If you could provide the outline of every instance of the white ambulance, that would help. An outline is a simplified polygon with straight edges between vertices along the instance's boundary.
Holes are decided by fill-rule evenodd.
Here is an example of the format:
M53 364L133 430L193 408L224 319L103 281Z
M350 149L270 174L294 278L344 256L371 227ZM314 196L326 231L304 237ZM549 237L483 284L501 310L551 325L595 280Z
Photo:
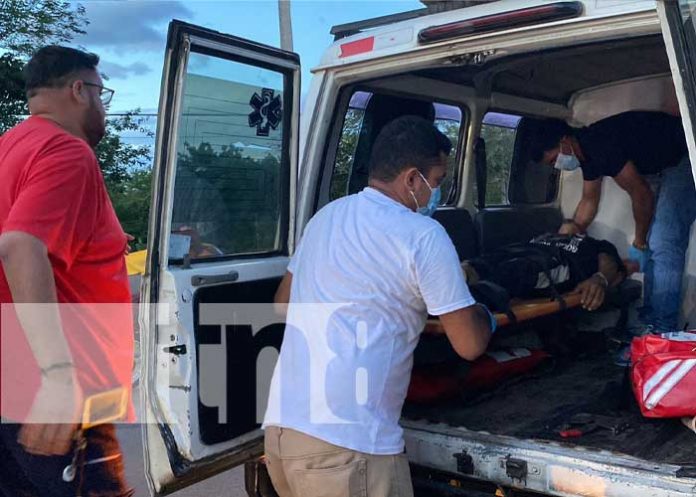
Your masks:
M561 219L571 217L582 190L581 172L560 173L531 162L528 148L542 119L559 118L579 127L628 110L657 110L681 116L696 176L696 2L692 0L599 0L565 1L506 0L437 13L418 11L333 28L337 40L328 47L308 86L300 119L300 61L298 55L177 21L170 24L160 100L147 266L140 303L155 304L140 316L142 344L142 414L147 473L153 493L160 496L263 455L261 422L270 378L282 338L282 323L244 324L240 316L204 317L204 307L211 304L270 303L307 221L327 202L365 187L370 148L382 124L399 115L433 108L435 124L455 142L438 218L443 223L464 257L556 228ZM494 391L474 402L453 402L427 407L406 405L402 421L416 492L420 495L525 495L529 492L576 497L685 497L696 495L696 435L677 422L634 418L628 431L562 440L554 432L564 415L604 400L612 411L611 387L624 382L624 371L599 354L577 354L562 367ZM634 232L629 198L610 178L603 181L599 213L589 233L613 242L624 257ZM692 230L683 295L683 320L696 325L696 238ZM271 495L262 483L262 465L248 465L247 484L252 495ZM577 318L530 322L553 333Z

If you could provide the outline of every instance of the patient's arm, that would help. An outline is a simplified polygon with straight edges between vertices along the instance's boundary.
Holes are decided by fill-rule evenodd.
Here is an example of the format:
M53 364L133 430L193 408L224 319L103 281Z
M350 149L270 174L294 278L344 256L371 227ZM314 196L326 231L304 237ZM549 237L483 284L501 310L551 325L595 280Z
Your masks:
M583 308L590 311L598 309L603 304L605 297L607 288L613 287L621 283L626 277L625 273L613 257L604 253L600 253L598 257L598 262L599 274L595 274L582 282L576 287L576 291L581 293L581 304Z
M606 253L600 253L598 257L598 265L599 271L606 279L610 288L618 285L624 281L626 277L626 273L619 266L615 259Z

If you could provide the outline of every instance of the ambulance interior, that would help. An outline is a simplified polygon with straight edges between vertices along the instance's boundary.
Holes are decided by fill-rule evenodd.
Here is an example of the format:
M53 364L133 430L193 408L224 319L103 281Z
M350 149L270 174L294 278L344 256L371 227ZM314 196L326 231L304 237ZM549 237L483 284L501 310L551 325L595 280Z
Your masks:
M581 195L582 172L559 172L532 162L528 149L541 119L552 117L566 119L571 125L582 126L628 110L658 110L678 115L678 107L664 43L660 34L584 44L469 63L445 65L363 82L343 89L335 115L336 121L328 146L318 206L365 187L370 146L382 125L401 114L429 115L454 142L448 181L443 187L443 199L447 204L435 216L447 229L462 260L507 243L520 242L547 231L557 231L564 218L571 218ZM490 349L542 349L547 355L535 368L481 389L463 389L453 396L428 402L406 402L403 417L425 429L434 423L497 435L611 451L653 462L686 466L696 459L695 435L676 420L652 420L642 417L633 398L626 368L614 366L612 345L606 330L630 323L640 300L640 275L635 275L597 312L569 309L499 329ZM588 233L612 242L624 258L633 239L633 220L628 196L609 177L603 181L600 210ZM696 323L696 250L693 231L684 280L682 325ZM606 416L621 428L614 430L604 427L575 438L562 438L559 431L578 414ZM462 360L440 365L443 376L465 374ZM439 339L424 333L419 347L437 349Z

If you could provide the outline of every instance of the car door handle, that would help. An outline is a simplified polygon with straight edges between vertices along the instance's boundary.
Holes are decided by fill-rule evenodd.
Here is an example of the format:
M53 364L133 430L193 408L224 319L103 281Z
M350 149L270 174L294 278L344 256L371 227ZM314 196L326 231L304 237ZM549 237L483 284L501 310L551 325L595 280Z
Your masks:
M233 282L237 281L239 277L239 273L236 271L231 271L225 274L213 275L195 275L191 277L191 285L195 287L214 284L226 283Z

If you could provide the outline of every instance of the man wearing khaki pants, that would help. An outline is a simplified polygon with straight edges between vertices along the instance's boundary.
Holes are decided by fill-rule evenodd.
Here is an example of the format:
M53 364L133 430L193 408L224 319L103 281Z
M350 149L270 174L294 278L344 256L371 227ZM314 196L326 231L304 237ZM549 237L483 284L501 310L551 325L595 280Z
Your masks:
M369 186L359 193L336 200L319 211L306 227L304 235L276 295L276 303L289 303L286 329L279 359L273 377L264 425L267 467L276 491L282 497L380 497L413 495L402 430L398 423L410 378L413 353L428 313L438 316L454 349L465 359L473 360L484 352L496 323L487 309L474 301L465 282L454 246L442 226L429 217L439 204L439 186L446 174L445 159L452 145L427 119L406 115L387 124L376 139L371 157Z

